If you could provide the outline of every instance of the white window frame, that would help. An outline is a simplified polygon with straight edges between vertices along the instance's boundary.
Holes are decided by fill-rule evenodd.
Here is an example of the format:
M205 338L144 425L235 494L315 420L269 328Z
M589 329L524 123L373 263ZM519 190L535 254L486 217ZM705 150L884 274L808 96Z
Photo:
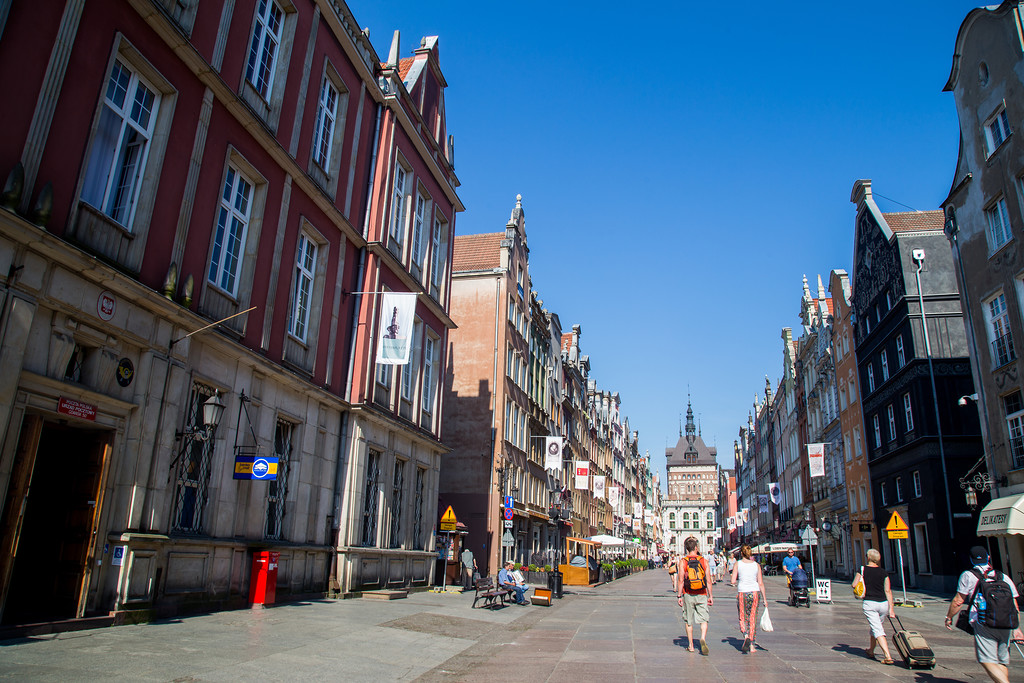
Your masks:
M1006 418L1009 453L1012 469L1018 469L1024 466L1024 401L1020 389L1002 397L1003 408ZM1018 403L1017 410L1011 411L1014 403Z
M902 334L896 336L896 340L897 360L898 368L902 368L906 364L905 357L905 352L903 339Z
M259 0L255 13L246 61L245 74L246 81L261 98L269 104L272 97L274 83L284 35L285 11L275 0Z
M886 506L888 504L887 499L886 483L884 481L880 483L880 502L882 506Z
M101 212L130 232L134 223L141 189L160 111L161 91L147 79L122 55L118 53L113 60L104 85L104 94L95 134L91 143L80 198Z
M992 156L1012 133L1009 126L1005 106L1001 106L984 124L984 131L988 158Z
M884 348L880 353L880 359L882 375L882 379L883 383L888 380L889 376L888 362L887 357L887 352Z
M903 499L902 490L902 476L898 475L895 479L895 485L896 501L900 503Z
M916 470L912 472L913 493L914 497L917 498L921 497L923 493L921 479L920 470Z
M1000 196L984 211L987 225L987 234L990 253L994 253L1012 240L1012 233L1007 204L1005 196Z
M445 271L447 267L448 222L439 214L435 212L434 225L432 236L430 275L430 294L440 301L444 293L443 286Z
M333 142L335 137L339 102L342 94L325 72L321 85L313 134L312 149L313 162L327 175L331 175L331 167L334 150Z
M869 362L867 369L867 379L869 393L870 392L874 391L875 387L873 364Z
M875 447L880 449L882 442L880 427L880 423L878 414L876 413L872 418L873 429L875 438Z
M239 283L241 279L256 187L256 183L234 163L229 162L225 174L218 206L207 278L208 282L233 297L237 296Z
M1015 360L1015 352L1010 325L1009 312L1006 300L1005 292L1000 292L983 302L983 312L986 322L990 343L990 351L993 367L999 367L1008 362Z
M312 308L316 278L319 246L317 242L302 230L299 235L296 252L292 299L288 320L288 332L302 343L306 342L309 329L310 312Z
M415 208L413 218L413 229L411 251L412 263L416 269L422 269L425 253L424 230L428 220L431 203L430 197L424 191L420 190L415 193Z
M408 210L409 190L411 183L411 171L400 161L396 161L394 175L392 218L389 228L390 244L397 248L397 252L400 257L405 235L406 225L408 218Z
M413 335L413 350L410 354L409 364L402 366L402 374L400 396L406 402L411 403L417 370L417 359L419 348L419 342L423 326L421 319L414 320Z
M438 354L440 350L440 340L429 328L425 328L423 339L423 382L421 402L421 412L426 415L434 415L438 379L436 371L439 361Z
M894 407L891 403L887 405L887 415L889 430L889 440L893 442L896 438L896 424Z
M913 524L914 534L914 541L917 573L922 574L932 574L930 554L930 540L928 536L927 522L918 522Z
M906 431L909 432L914 429L914 424L912 410L912 404L909 392L903 395L903 404L906 427Z

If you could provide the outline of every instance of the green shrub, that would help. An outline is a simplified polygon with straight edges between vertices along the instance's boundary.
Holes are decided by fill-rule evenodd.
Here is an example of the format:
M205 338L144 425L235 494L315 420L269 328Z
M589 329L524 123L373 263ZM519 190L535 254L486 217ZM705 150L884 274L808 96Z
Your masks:
M549 564L545 564L543 568L543 571L548 572L552 571L552 566Z
M528 565L531 572L535 572L538 571L538 566L535 564L530 563L532 564Z

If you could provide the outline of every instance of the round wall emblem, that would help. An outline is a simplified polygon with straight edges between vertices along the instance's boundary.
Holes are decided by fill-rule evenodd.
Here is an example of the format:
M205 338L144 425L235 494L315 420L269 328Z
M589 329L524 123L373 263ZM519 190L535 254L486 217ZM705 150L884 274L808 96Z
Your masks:
M253 462L252 469L253 476L260 479L264 478L269 474L270 470L268 462L264 459L257 459Z
M122 387L126 387L130 385L134 376L134 368L130 359L126 358L121 358L116 369L116 375L117 383Z
M98 295L97 304L97 313L100 318L105 321L110 321L114 316L116 309L116 300L114 296L111 292L105 290Z

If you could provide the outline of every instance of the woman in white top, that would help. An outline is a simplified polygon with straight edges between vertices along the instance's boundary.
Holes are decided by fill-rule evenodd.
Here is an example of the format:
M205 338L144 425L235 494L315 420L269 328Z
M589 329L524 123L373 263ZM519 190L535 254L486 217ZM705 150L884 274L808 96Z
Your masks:
M759 564L751 559L752 551L749 545L743 545L741 549L741 559L734 565L731 576L731 585L737 586L737 596L740 631L746 636L741 651L745 654L752 654L756 648L755 644L758 606L759 601L764 602L764 588L761 568Z

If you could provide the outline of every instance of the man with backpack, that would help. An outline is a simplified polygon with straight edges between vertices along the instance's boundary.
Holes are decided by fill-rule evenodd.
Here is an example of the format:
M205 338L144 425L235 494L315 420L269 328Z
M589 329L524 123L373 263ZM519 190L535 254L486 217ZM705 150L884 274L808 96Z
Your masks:
M684 549L687 553L678 561L677 580L677 590L678 602L682 608L688 642L688 651L695 651L693 643L693 627L695 623L700 625L700 645L702 655L708 655L709 651L706 641L706 636L709 618L709 607L713 606L712 592L707 563L703 557L697 552L698 540L691 536L684 541Z
M987 549L976 545L969 551L972 568L962 573L959 579L956 595L952 599L945 621L945 627L951 631L961 607L966 604L969 609L969 623L974 633L976 658L992 680L998 683L1008 683L1009 645L1011 637L1020 638L1019 618L1016 600L1018 593L1012 581L999 571L990 566Z

